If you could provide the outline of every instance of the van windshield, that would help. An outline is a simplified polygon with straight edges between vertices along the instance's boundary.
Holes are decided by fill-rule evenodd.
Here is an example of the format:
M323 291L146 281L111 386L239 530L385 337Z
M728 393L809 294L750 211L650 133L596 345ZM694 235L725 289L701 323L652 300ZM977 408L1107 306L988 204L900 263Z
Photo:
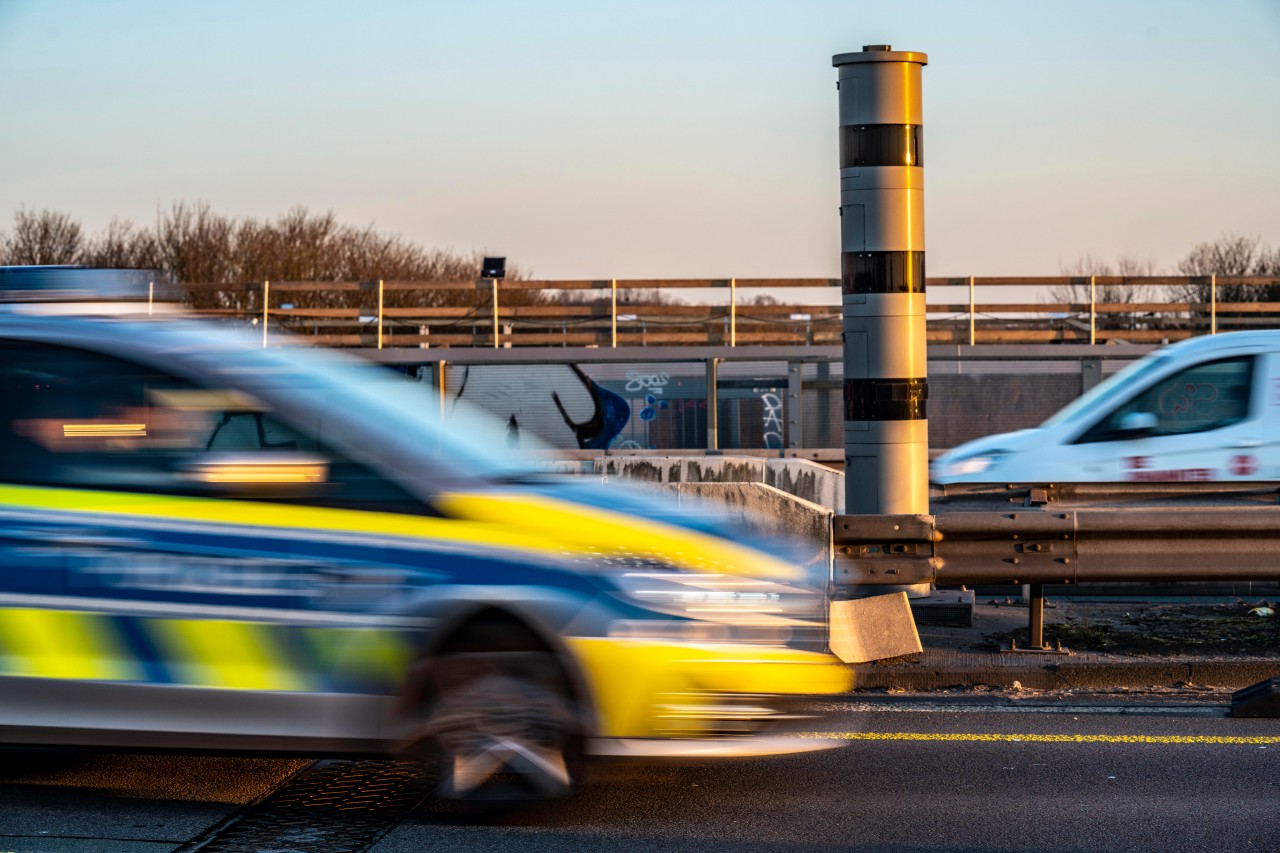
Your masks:
M1139 385L1143 379L1164 369L1172 359L1161 351L1149 355L1129 365L1076 399L1044 422L1040 427L1051 427L1076 421L1084 415L1091 412L1110 399Z

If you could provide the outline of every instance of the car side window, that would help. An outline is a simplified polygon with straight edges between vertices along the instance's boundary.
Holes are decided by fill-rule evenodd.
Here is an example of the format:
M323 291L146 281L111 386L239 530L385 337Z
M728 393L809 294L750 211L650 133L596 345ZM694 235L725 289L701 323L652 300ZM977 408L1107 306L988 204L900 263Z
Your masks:
M318 505L407 510L419 503L396 485L319 444L314 437L289 426L261 401L238 389L205 387L133 362L81 349L24 342L0 342L0 483L243 497Z
M1164 436L1203 432L1222 428L1241 421L1249 415L1255 356L1244 356L1196 364L1155 382L1086 431L1075 443L1079 444L1139 437L1124 427L1134 414L1154 415L1154 424L1140 433L1141 437Z

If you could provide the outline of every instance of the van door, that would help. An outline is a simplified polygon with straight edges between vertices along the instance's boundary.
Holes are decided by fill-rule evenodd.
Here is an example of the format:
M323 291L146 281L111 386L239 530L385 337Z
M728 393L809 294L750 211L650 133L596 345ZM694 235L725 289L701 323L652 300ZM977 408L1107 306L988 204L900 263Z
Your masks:
M1261 479L1265 476L1261 451L1267 438L1264 428L1266 355L1247 354L1198 363L1161 378L1103 416L1074 441L1096 467L1090 478L1108 481L1177 481L1196 482Z

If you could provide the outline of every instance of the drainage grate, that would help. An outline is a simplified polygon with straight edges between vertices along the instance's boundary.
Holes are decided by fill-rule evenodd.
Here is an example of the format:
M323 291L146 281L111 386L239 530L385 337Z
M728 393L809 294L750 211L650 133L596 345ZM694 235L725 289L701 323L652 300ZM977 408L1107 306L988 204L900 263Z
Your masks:
M431 788L422 763L384 760L322 760L308 767L262 800L251 805L212 832L181 847L176 853L333 853L361 853L371 847L425 799Z

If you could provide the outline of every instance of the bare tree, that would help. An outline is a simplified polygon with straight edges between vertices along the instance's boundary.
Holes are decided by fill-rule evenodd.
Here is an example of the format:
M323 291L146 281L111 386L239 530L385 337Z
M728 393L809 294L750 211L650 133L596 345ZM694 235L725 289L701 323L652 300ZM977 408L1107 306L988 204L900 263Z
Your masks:
M178 203L158 217L155 231L158 266L182 283L204 282L227 283L234 280L234 222L226 216L213 212L207 202L200 202L193 205Z
M1257 235L1248 237L1225 233L1216 240L1197 243L1178 264L1179 271L1188 276L1280 276L1280 249L1271 249ZM1216 288L1216 300L1221 303L1270 302L1280 301L1280 286L1274 284L1262 286L1200 282L1186 285L1181 288L1181 297L1188 302L1209 303ZM1239 318L1245 315L1229 312L1218 314L1223 318ZM1208 312L1200 311L1194 313L1203 317Z
M371 308L373 284L378 280L419 283L476 281L483 255L427 249L400 236L383 234L370 225L361 229L340 223L332 211L316 214L298 206L271 220L232 217L215 211L207 202L179 203L158 213L154 227L140 228L130 221L115 219L97 237L86 239L79 224L67 214L53 211L18 211L12 235L0 235L0 264L78 263L113 268L150 268L164 272L174 282L184 285L193 307L255 311L261 304L261 282L365 282L360 290L312 290L271 294L272 305L289 303L301 308ZM384 307L468 306L481 315L492 299L491 289L470 287L450 290L388 290L384 295ZM541 292L513 290L501 296L501 305L516 306L545 301ZM526 277L520 267L508 265L507 278L517 280Z
M1061 275L1084 279L1091 277L1112 277L1135 278L1158 275L1159 269L1154 258L1125 253L1119 256L1114 264L1091 255L1084 255L1069 263L1059 263ZM1152 302L1165 296L1161 288L1146 284L1132 284L1126 282L1097 284L1093 287L1092 302L1099 303L1133 305ZM1056 303L1087 304L1091 301L1090 285L1085 282L1055 286L1049 290L1049 300ZM1146 324L1156 319L1151 312L1125 312L1099 315L1099 326L1115 328L1133 328L1140 323Z
M0 244L0 255L7 264L75 264L82 262L85 244L81 225L67 213L49 210L35 211L20 209L15 214L13 232L4 236Z
M1177 266L1184 275L1208 275L1212 274L1236 276L1251 275L1268 252L1258 236L1246 237L1230 234L1225 234L1216 240L1196 244Z
M156 237L153 232L140 230L129 220L112 219L104 231L90 240L82 256L83 263L89 266L108 268L128 268L139 269L160 267Z

